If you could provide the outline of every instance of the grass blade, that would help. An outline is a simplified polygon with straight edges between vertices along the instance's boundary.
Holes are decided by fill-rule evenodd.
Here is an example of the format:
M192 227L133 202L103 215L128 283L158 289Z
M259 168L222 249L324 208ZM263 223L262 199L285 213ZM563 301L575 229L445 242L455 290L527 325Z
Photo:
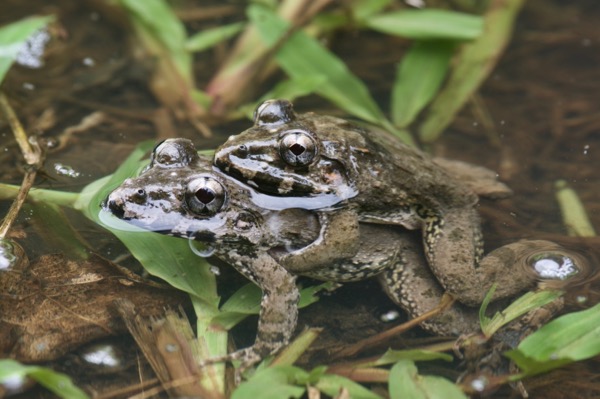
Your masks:
M69 399L85 399L89 398L87 394L73 384L69 377L61 373L54 371L49 368L32 365L24 365L12 359L2 359L0 362L0 384L10 379L19 379L29 377L33 379L59 397Z
M185 50L192 52L199 52L210 48L219 43L232 37L238 33L244 28L245 24L243 21L231 24L220 26L202 31L188 38L185 44Z
M415 43L403 58L397 69L394 85L392 89L391 106L392 120L395 126L402 128L408 126L418 114L432 99L441 85L446 75L455 45L449 41L421 41Z
M0 83L2 82L6 74L20 51L27 40L32 34L41 29L54 19L52 16L39 16L37 17L29 17L13 23L0 27Z
M590 358L600 354L600 303L593 307L583 311L567 314L552 321L521 342L517 349L506 352L505 355L514 361L525 372L519 375L520 378L541 373L569 363Z
M315 91L321 96L327 99L345 111L364 120L385 128L391 131L395 130L373 99L364 83L354 75L340 59L325 48L316 40L299 31L292 34L289 38L279 49L275 56L282 69L293 79L312 79L320 77L325 77L324 83ZM289 24L280 18L272 11L266 7L255 4L248 8L248 17L256 27L267 46L273 47L289 31ZM406 141L411 142L410 137L401 137Z
M416 366L412 361L406 360L401 360L393 366L390 372L389 383L389 391L391 399L399 399L403 398L420 399L440 398L455 399L467 399L466 395L453 383L441 377L427 376L422 376L418 374Z
M483 21L481 17L474 15L438 9L424 9L422 10L400 10L372 16L365 21L366 26L374 30L384 33L414 39L437 39L470 40L477 38L481 33L483 29Z
M457 57L455 65L445 86L432 104L419 130L420 139L425 143L429 143L435 141L452 120L457 113L490 73L507 44L511 36L515 19L525 0L492 0L484 17L485 27L484 33L474 42L465 44Z

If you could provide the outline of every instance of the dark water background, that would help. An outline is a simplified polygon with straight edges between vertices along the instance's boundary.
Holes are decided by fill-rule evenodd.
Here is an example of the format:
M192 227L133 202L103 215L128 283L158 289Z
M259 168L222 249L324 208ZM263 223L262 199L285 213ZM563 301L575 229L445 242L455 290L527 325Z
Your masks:
M492 203L483 201L481 207L488 250L520 238L543 238L553 240L585 253L595 266L600 255L600 241L596 238L581 240L567 237L554 194L554 181L564 179L577 191L595 228L600 229L600 27L600 3L594 0L565 1L531 0L526 4L518 21L513 40L497 66L478 94L477 101L466 106L442 138L428 149L434 154L482 165L495 170L515 192L512 198ZM57 44L53 45L44 68L37 71L15 66L2 87L10 97L27 130L50 140L99 109L105 114L102 122L89 129L74 134L65 147L48 152L46 164L47 179L38 179L38 186L77 192L88 183L112 172L141 140L160 139L155 123L162 115L156 101L146 87L147 67L132 58L127 47L127 32L95 10L101 2L4 0L0 6L0 25L34 13L56 13L62 27ZM341 32L332 39L332 47L367 84L385 110L395 65L406 47L405 43L372 33ZM28 236L22 243L30 257L59 251L48 237L49 227L33 213L24 213L14 229ZM23 162L7 126L0 124L0 181L19 184L22 174L19 167ZM250 121L212 125L214 138L204 139L186 122L174 121L173 135L193 138L198 148L213 148L230 135L249 127ZM116 240L77 215L70 215L82 234L101 255L113 260L124 251ZM221 61L222 51L197 54L195 68L198 86L202 88ZM296 110L338 114L322 100L311 97L297 102ZM53 168L57 163L68 165L81 174L76 179L58 175ZM392 305L377 305L367 299L365 313ZM572 375L586 375L595 366L589 362ZM327 304L341 313L359 304L344 307L332 301ZM303 318L319 317L318 310L308 309ZM370 322L367 317L363 327L355 319L350 325L367 329ZM347 289L336 298L353 297L352 292ZM189 23L192 29L199 29L203 21ZM582 394L589 392L588 386L579 384ZM594 300L598 297L593 290L585 294ZM0 211L4 212L10 204L1 202ZM569 397L554 389L555 397ZM358 289L373 290L367 283Z

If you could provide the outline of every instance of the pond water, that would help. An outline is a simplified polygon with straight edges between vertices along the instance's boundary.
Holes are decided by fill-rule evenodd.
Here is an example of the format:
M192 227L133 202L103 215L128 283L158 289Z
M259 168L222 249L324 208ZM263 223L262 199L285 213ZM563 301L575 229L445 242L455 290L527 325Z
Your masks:
M555 195L555 183L564 179L579 195L593 226L600 229L600 41L600 3L594 0L582 0L575 2L532 0L527 2L518 21L512 42L474 100L469 103L440 139L427 149L434 154L485 166L496 171L515 193L511 198L496 202L483 201L480 208L483 219L486 251L522 238L550 239L578 251L596 265L600 256L600 238L568 238ZM38 179L36 186L76 192L89 183L112 172L138 143L144 140L161 140L169 136L192 138L198 148L214 148L230 135L251 126L248 120L211 124L212 138L204 138L191 123L169 116L168 112L160 108L145 83L149 66L130 54L126 30L117 18L111 19L102 2L42 1L3 0L0 10L0 25L27 15L53 13L59 15L55 40L42 68L14 67L2 87L9 97L26 129L50 141L70 136L64 144L48 151L44 176ZM331 39L332 47L367 84L385 109L394 67L407 45L369 33L344 32ZM39 217L40 208L27 207L12 230L32 260L44 254L66 251L63 243L53 238L52 224L60 222ZM68 212L69 221L98 254L114 260L126 253L116 239L76 214ZM0 182L18 184L22 178L21 157L6 124L0 124L3 149L0 154ZM195 66L197 85L203 87L222 59L224 48L196 56ZM297 102L296 110L341 114L321 99L309 97ZM528 387L541 397L554 389L556 397L566 397L576 383L559 388L542 379ZM223 21L235 20L244 11L241 5L221 10ZM591 303L599 301L595 287L586 287L583 293ZM582 365L579 372L585 375L594 369L594 363ZM187 22L194 30L207 23L200 19ZM352 299L352 293L346 288L336 300ZM327 298L328 306L345 311L333 298ZM579 389L585 394L593 389L582 384ZM3 213L11 203L1 202L0 209ZM316 316L315 309L304 317ZM382 294L374 299L387 301ZM363 286L372 291L374 286L367 284Z

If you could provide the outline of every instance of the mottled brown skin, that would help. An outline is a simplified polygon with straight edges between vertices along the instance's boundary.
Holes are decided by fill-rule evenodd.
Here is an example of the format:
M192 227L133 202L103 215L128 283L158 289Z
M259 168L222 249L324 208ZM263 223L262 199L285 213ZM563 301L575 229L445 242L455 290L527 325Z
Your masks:
M144 229L205 242L214 247L214 255L235 267L239 272L259 286L263 290L256 342L251 346L219 360L242 359L243 368L287 345L296 325L298 292L295 282L296 275L302 275L326 281L343 282L356 281L377 275L389 296L413 317L417 317L437 306L444 292L429 268L417 235L399 226L357 222L357 216L350 213L334 218L335 224L328 223L328 211L302 209L306 202L305 198L297 198L298 208L289 208L290 201L281 209L265 209L254 202L277 207L250 188L212 168L208 160L199 157L190 141L185 139L171 139L158 146L153 153L151 164L136 178L128 179L108 197L106 206L114 215ZM443 335L455 335L478 330L477 309L456 305L442 314L422 324L429 331ZM510 267L519 259L523 259L542 242L531 241L509 248L505 247L489 255ZM531 269L514 268L514 279L531 281ZM355 234L354 247L340 249L339 244L350 234ZM203 191L206 187L214 189L214 197ZM477 175L473 181L488 179ZM514 287L505 287L507 291L516 292ZM198 180L207 183L198 187ZM282 205L276 197L274 204Z
M336 218L340 225L331 230L331 241L323 242L319 212L300 209L268 210L255 206L250 199L252 190L227 176L213 170L208 160L198 157L190 142L183 139L173 139L154 153L151 165L136 178L128 179L107 198L107 209L117 216L139 227L165 234L204 241L214 246L216 256L229 263L263 290L257 337L253 346L232 354L228 358L242 358L245 365L251 364L287 344L296 325L298 293L294 278L298 274L326 281L344 282L361 280L385 272L380 279L390 297L412 316L416 317L436 306L444 292L429 271L415 235L401 228L364 223L357 227L358 245L350 255L336 249L337 242L348 235L348 229L340 222L357 223ZM226 198L221 208L212 214L201 215L193 212L186 198L186 191L193 181L206 176L219 181L225 189ZM447 335L477 330L477 316L475 310L456 307L447 311L443 318L433 319L424 326L432 332ZM314 257L306 258L304 250L316 242L319 250L325 253L326 264L313 263ZM412 280L410 285L398 284L408 278Z
M476 180L462 179L472 174L464 164L431 158L418 150L403 144L383 132L372 132L342 119L310 113L296 115L290 103L284 100L271 100L262 104L256 111L254 126L238 135L232 136L216 151L214 164L224 172L254 187L259 191L281 197L301 197L327 203L332 207L324 231L339 217L350 219L355 215L362 222L399 225L410 230L422 230L424 251L430 268L445 290L470 307L480 304L487 291L495 281L500 288L494 298L509 297L532 285L531 278L516 282L509 271L510 266L491 256L482 259L483 250L479 216L476 211L478 185ZM503 195L503 189L486 192L491 195ZM354 240L355 236L348 236L345 241ZM495 188L504 186L496 182Z

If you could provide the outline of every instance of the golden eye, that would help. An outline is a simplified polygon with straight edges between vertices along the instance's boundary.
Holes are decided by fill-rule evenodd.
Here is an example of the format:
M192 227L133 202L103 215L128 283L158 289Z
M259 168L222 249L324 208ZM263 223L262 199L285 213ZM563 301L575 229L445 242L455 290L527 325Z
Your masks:
M313 161L317 154L317 146L313 137L304 131L300 130L293 130L285 133L280 142L280 153L285 162L292 166L307 166Z
M203 176L193 180L188 184L185 195L185 201L189 210L198 215L205 216L211 216L220 211L225 201L226 192L222 184L213 178L207 176Z
M289 122L295 119L295 115L292 104L286 100L267 100L258 106L254 113L254 120L255 126L266 126L264 125L272 126L284 124Z

